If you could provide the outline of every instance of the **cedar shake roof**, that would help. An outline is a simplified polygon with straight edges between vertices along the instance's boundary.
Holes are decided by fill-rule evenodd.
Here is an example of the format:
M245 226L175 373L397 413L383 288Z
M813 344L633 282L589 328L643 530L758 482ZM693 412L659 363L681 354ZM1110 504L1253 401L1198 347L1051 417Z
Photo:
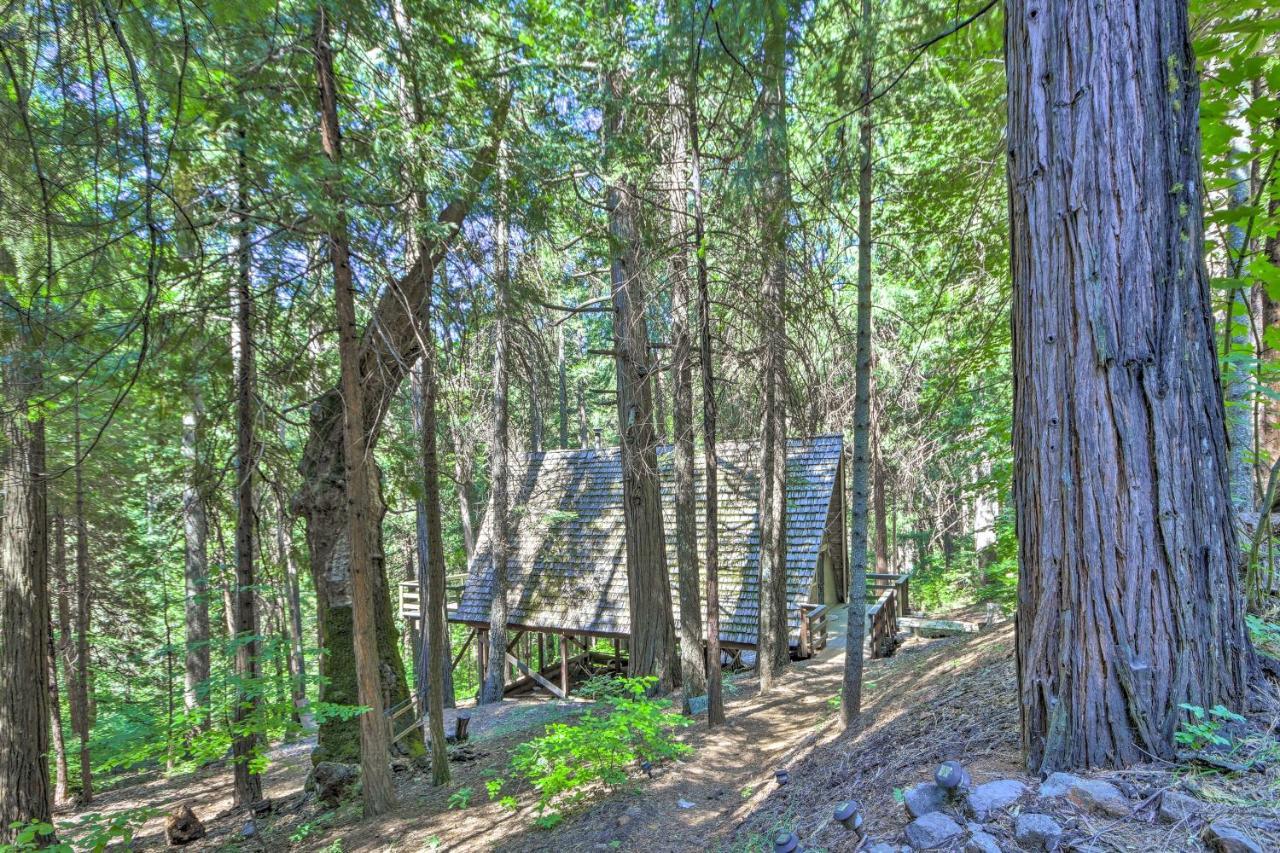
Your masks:
M528 455L513 472L511 498L512 547L508 567L509 624L536 630L628 635L630 628L623 514L620 451L615 448L547 451ZM755 645L759 609L758 445L754 442L719 443L719 580L722 642ZM786 467L788 610L793 632L798 629L798 606L809 599L840 472L843 438L834 435L790 440ZM486 515L457 609L448 615L452 621L487 623L492 587L491 525ZM670 447L659 448L659 469L663 495L666 552L677 622L679 613L676 577L673 455ZM700 453L695 460L700 570L704 554L705 470Z

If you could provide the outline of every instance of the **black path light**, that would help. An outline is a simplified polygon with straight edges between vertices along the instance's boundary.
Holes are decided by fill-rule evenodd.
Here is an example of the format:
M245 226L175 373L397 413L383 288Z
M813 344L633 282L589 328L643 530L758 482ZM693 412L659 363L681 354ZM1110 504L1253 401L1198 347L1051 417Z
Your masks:
M799 837L793 832L782 831L775 836L774 843L774 853L802 853L799 843Z
M653 778L653 763L647 759L641 759L640 766L642 770L649 778Z
M775 781L779 786L783 786L789 783L790 779L788 770L784 768L780 768L775 771Z
M955 794L959 790L968 786L970 778L967 771L960 762L953 760L948 760L940 764L935 773L935 781L938 786L949 794Z
M855 801L851 800L840 803L834 811L834 818L846 828L855 832L860 837L864 834L863 817L859 804Z

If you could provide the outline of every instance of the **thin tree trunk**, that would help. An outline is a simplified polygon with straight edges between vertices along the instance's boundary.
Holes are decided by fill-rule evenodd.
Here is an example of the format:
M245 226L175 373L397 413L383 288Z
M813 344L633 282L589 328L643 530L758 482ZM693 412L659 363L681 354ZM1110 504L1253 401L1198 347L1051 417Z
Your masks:
M619 175L605 187L610 239L610 276L614 314L614 345L617 381L618 427L621 440L624 516L630 617L629 668L631 677L656 677L653 689L658 695L671 691L677 676L677 657L669 575L666 563L661 498L657 464L657 437L654 426L654 401L646 312L645 281L639 258L640 241L636 189L628 177ZM623 106L626 94L623 69L612 67L605 74L604 134L606 158L611 169L622 165L615 152L624 133L629 133ZM611 14L619 14L611 3Z
M355 283L350 264L343 191L340 185L341 151L337 96L327 10L323 3L317 7L315 39L322 149L336 177L329 177L327 189L334 207L328 235L329 253L334 279L335 312L339 330L338 342L341 380L343 454L348 543L351 575L353 638L358 699L368 710L360 716L360 749L362 789L366 816L380 815L396 807L396 799L389 767L389 734L385 719L374 599L378 590L372 556L374 544L372 485L373 472L368 466L358 332L354 305Z
M528 378L530 441L530 451L536 453L543 450L543 419L540 398L540 389L538 379L538 369L535 359L531 354L528 360Z
M559 445L560 449L568 449L568 422L567 371L565 352L564 329L562 325L557 327L556 335L557 353L557 361Z
M871 95L873 83L875 38L870 0L862 0L861 52L862 69L861 110L859 134L859 181L857 347L855 377L854 428L852 455L852 491L850 545L849 613L847 622L846 657L842 688L841 717L845 727L855 724L861 714L861 702L866 610L866 585L871 456L871 373L872 203L873 121L871 109Z
M74 419L73 448L75 457L74 470L74 505L76 529L75 555L76 569L76 647L74 680L68 672L68 682L72 692L71 703L76 732L79 740L80 802L82 806L92 802L93 794L90 739L93 717L91 700L89 631L91 624L91 609L87 518L85 504L79 389L77 385L74 401Z
M881 451L881 413L879 407L873 405L872 412L871 440L872 444L872 498L875 534L875 572L887 574L890 570L886 491L887 481L887 471Z
M54 632L51 624L49 631L47 666L47 677L50 723L53 747L55 754L55 780L53 798L53 804L59 804L66 802L68 798L68 783L69 775L65 744L57 670L57 662L58 658L53 638Z
M75 661L75 631L69 596L69 583L67 570L66 519L60 508L54 513L53 524L55 539L55 556L51 581L56 591L58 633L56 642L63 669L71 717L70 722L72 735L76 730L78 718L72 701Z
M493 583L489 617L488 645L485 669L479 697L480 704L500 702L504 695L506 664L506 626L509 618L507 600L509 544L509 370L509 280L508 209L505 192L506 154L505 141L500 144L498 159L498 197L495 227L494 288L495 294L495 337L493 398L494 414L490 477L491 483L490 523L492 527L491 550L493 565Z
M473 505L474 507L474 475L473 471L474 461L469 444L465 446L460 437L461 427L456 418L452 418L451 428L453 445L454 473L457 486L457 495L465 558L468 565L474 553L475 543Z
M706 639L706 666L709 728L726 722L722 694L718 576L718 462L716 441L717 415L711 336L711 304L706 253L705 222L702 198L700 128L698 105L698 88L700 65L700 51L695 53L693 71L687 104L689 120L690 182L693 206L694 248L697 282L699 357L701 375L705 480L705 511Z
M576 393L578 423L578 446L585 449L590 446L590 430L586 402L586 389L584 380L578 379Z
M1228 292L1228 305L1224 320L1226 327L1225 341L1224 392L1230 456L1229 478L1232 504L1237 513L1252 510L1254 502L1254 489L1252 395L1250 369L1242 360L1250 354L1251 344L1250 334L1251 322L1249 293L1242 289L1233 289ZM1238 115L1233 123L1238 127L1232 147L1238 162L1229 175L1235 181L1228 193L1228 206L1233 209L1248 205L1250 201L1249 151L1247 123ZM1244 264L1250 250L1244 229L1234 222L1228 225L1230 275L1239 278L1244 271Z
M1162 0L1141 6L1065 0L1006 0L1006 39L1013 324L1015 498L1020 567L1017 648L1024 756L1033 773L1090 766L1113 767L1174 756L1174 734L1185 715L1178 705L1243 707L1250 649L1241 618L1239 562L1228 483L1228 453L1207 276L1203 265L1198 87L1184 0Z
M235 373L237 430L236 457L235 585L232 597L234 620L234 669L237 681L232 746L234 784L233 805L242 808L262 799L261 779L251 766L259 748L259 737L252 727L256 724L258 663L257 618L255 603L254 524L254 471L257 449L254 428L254 345L252 325L251 258L251 226L248 215L246 134L242 128L237 134L237 257L238 273L235 284L232 353Z
M207 518L201 489L205 472L199 456L199 445L203 405L199 390L193 390L191 410L183 416L182 451L188 467L182 501L185 543L185 666L184 707L189 716L201 712L196 728L203 728L207 723L203 710L207 704L206 683L210 676L210 632L208 602Z
M428 722L428 739L431 750L433 786L448 783L449 775L443 716L446 677L451 654L444 617L445 563L441 526L439 467L436 432L437 413L434 341L429 338L431 304L424 304L422 324L425 349L412 374L414 417L419 439L422 500L417 503L417 538L420 623L423 627L416 668L418 697L425 698L425 712Z
M1257 346L1258 370L1265 383L1269 377L1272 382L1280 369L1280 349L1272 345L1270 335L1275 336L1280 328L1280 299L1273 298L1273 293L1264 286L1259 285L1259 338ZM1262 411L1259 420L1259 454L1264 460L1262 477L1264 481L1270 465L1280 460L1280 402L1264 395L1257 395ZM1280 212L1280 176L1273 175L1268 189L1268 212L1273 221ZM1264 250L1268 261L1276 268L1280 268L1280 236L1272 234L1265 237ZM1276 120L1276 128L1280 131L1280 120Z
M702 643L701 604L697 543L691 342L689 318L694 309L690 283L687 200L688 195L687 132L688 116L682 84L673 79L669 84L669 151L668 202L671 212L671 234L676 247L671 259L672 303L671 307L673 414L675 437L675 529L680 619L680 646L683 711L689 714L691 698L705 693L707 675Z
M761 692L768 692L789 660L786 546L786 482L787 428L785 355L786 351L785 312L790 195L786 113L786 43L788 16L786 3L767 3L763 63L763 88L760 130L766 162L761 194L764 258L760 307L763 357L761 366L762 402L759 517L760 523L758 662Z
M301 601L299 571L293 535L293 519L289 513L286 498L282 491L277 491L275 496L277 507L277 544L284 573L284 593L288 610L289 664L292 702L296 721L305 728L310 728L312 723L311 717L307 710L305 645Z

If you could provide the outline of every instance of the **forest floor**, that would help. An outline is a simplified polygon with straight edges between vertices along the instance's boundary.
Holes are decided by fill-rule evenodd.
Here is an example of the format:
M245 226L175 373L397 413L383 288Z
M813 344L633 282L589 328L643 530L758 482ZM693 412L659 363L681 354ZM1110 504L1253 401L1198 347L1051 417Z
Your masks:
M1130 816L1098 818L1066 804L1050 806L1035 797L1036 780L1023 773L1020 753L1012 623L979 634L930 640L913 636L890 658L866 662L862 721L854 733L840 730L837 699L843 667L843 620L833 624L830 645L815 658L791 665L774 691L761 697L750 674L733 679L725 703L730 725L709 731L703 718L678 736L694 750L686 759L654 768L652 780L641 777L614 791L599 790L551 831L535 828L536 811L529 791L518 792L520 807L512 812L487 796L485 782L509 775L509 756L519 743L541 733L544 724L582 709L574 702L514 701L474 712L468 760L452 762L452 784L436 790L420 772L397 773L398 810L373 820L361 820L354 801L328 812L301 788L309 766L306 742L276 750L264 787L277 806L274 815L259 821L253 838L243 838L244 816L230 814L230 775L212 770L186 779L153 780L101 798L95 810L151 805L165 810L188 800L210 830L192 849L291 850L357 853L408 851L770 850L777 831L796 831L806 850L859 850L857 839L830 818L834 805L852 797L861 803L871 840L901 843L908 819L901 802L902 790L929 779L941 760L961 759L977 782L1014 778L1028 785L1024 799L985 824L1004 850L1022 850L1013 838L1012 820L1019 810L1051 811L1066 830L1070 850L1201 850L1197 828L1205 820L1227 818L1269 849L1280 849L1280 762L1273 761L1260 772L1220 775L1179 766L1149 767L1105 776L1134 799ZM1195 820L1171 825L1155 820L1152 797L1175 786L1197 794L1205 807ZM162 820L149 823L134 846L147 850L163 846ZM1276 708L1254 723L1274 749ZM790 784L776 785L774 771L786 767Z

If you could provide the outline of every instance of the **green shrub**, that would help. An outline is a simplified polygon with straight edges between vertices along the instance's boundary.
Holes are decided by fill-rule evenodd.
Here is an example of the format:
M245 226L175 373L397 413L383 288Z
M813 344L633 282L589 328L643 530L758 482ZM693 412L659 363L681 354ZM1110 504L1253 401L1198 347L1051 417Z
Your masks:
M601 709L584 713L575 724L555 723L547 726L544 736L520 745L513 755L512 766L517 775L538 790L539 826L556 823L555 810L581 798L595 782L617 787L628 779L628 770L644 760L654 763L686 755L692 748L673 739L675 729L691 724L691 720L671 710L671 701L645 695L657 679L641 678L593 679L586 686L598 700Z
M1226 722L1243 722L1244 718L1221 705L1217 705L1207 711L1199 706L1183 703L1178 706L1190 714L1191 719L1183 724L1175 734L1175 741L1194 750L1201 750L1209 746L1228 747L1232 744L1231 739L1220 733Z

